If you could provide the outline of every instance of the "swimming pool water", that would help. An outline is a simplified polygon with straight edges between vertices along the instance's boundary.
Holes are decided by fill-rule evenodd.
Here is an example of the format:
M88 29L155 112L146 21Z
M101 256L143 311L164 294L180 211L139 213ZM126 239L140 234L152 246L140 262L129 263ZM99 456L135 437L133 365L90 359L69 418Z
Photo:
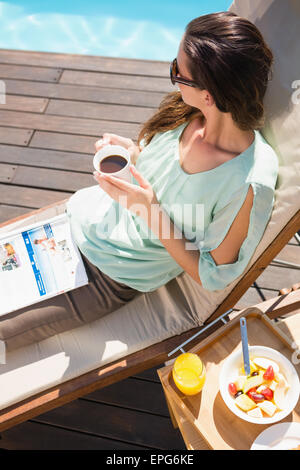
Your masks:
M13 0L0 3L0 48L8 49L31 50L49 52L58 52L155 60L171 60L177 53L178 46L186 25L192 19L207 13L228 10L233 0L190 0L184 1L172 0L153 0L149 1L137 0L97 0L70 0L60 1L54 0L50 2L33 0L23 1Z

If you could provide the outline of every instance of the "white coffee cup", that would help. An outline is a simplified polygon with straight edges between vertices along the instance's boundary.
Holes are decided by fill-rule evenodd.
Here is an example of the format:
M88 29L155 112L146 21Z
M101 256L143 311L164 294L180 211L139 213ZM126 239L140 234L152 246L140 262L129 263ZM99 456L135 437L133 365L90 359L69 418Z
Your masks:
M129 151L124 147L117 145L107 145L99 150L94 156L93 161L93 165L96 170L97 171L102 174L111 175L129 182L132 183L132 175L130 171L130 166L131 162L130 155ZM119 155L125 158L127 161L127 165L120 170L115 172L109 173L102 172L100 169L100 164L103 159L112 155Z

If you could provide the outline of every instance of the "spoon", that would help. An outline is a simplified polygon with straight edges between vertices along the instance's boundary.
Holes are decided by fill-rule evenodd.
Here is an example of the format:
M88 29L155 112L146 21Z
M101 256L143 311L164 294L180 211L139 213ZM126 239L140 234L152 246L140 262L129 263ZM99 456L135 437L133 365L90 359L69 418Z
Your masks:
M243 355L244 365L244 369L247 376L250 375L250 363L249 354L248 343L247 330L247 326L245 317L241 317L240 321L240 325L242 344Z

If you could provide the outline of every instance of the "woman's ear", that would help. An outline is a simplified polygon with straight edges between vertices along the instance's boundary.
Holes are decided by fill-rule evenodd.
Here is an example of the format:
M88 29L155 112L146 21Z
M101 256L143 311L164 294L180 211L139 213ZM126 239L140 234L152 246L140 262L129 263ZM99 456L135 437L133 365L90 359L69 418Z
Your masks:
M214 104L214 100L212 96L209 92L206 91L205 94L206 92L205 98L205 102L207 106L212 106Z

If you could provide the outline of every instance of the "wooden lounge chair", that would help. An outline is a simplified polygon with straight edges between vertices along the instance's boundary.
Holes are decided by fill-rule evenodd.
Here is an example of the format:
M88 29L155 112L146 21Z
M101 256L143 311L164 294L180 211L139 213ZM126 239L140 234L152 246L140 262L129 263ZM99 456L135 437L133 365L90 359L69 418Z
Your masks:
M300 121L300 108L292 98L293 91L292 84L300 75L300 66L297 57L296 22L300 18L294 0L284 2L268 0L238 0L232 4L231 9L240 15L248 18L259 27L274 52L276 62L273 79L269 86L265 102L267 114L266 124L262 132L267 141L275 148L280 159L280 171L273 214L261 241L242 276L221 291L207 292L185 273L153 292L140 294L127 305L95 322L52 337L35 344L8 353L6 364L0 365L0 431L8 428L86 394L136 373L162 363L168 359L169 352L209 322L219 317L235 306L240 298L298 230L300 226L300 169L299 165L300 141L297 125ZM0 234L32 222L44 220L65 210L66 199L59 204L51 205L4 223L0 227ZM300 308L300 291L298 290L265 302L259 306L271 317L281 315ZM279 26L287 29L287 34L277 39ZM288 64L279 62L288 58ZM294 51L292 38L295 34Z

